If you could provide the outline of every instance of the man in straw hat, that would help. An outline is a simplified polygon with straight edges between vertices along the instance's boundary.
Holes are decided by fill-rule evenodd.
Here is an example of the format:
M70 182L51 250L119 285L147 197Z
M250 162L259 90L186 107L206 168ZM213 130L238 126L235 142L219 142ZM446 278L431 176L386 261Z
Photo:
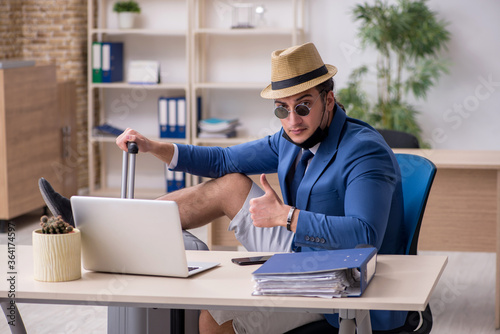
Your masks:
M126 142L136 141L140 152L149 152L168 164L170 169L213 178L213 180L166 195L159 199L176 201L179 206L183 228L188 229L202 226L223 215L232 219L229 228L248 251L313 251L329 249L353 248L361 244L370 244L378 248L380 253L403 254L405 242L401 224L403 213L401 178L398 165L393 153L376 130L365 123L348 117L340 105L335 100L332 77L337 73L337 67L324 64L315 46L311 43L272 52L272 83L260 93L263 98L274 100L274 114L281 120L282 130L265 138L227 148L180 145L150 140L130 128L117 138L116 143L121 149L126 150ZM211 311L201 311L200 322L200 333L282 333L310 322L325 318L321 315L305 313ZM371 313L373 330L386 330L406 326L407 312L376 311ZM270 186L264 174L260 178L263 190L250 180L245 174L277 173L280 183L283 202ZM338 315L326 315L329 324L338 328Z

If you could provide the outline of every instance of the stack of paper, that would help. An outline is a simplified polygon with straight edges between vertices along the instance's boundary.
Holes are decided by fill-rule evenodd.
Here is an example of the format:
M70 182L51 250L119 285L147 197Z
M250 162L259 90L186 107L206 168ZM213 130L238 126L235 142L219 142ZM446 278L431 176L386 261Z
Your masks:
M198 124L200 129L199 134L199 138L228 138L236 136L236 128L238 124L238 119L230 119L212 118L200 120Z
M255 285L253 295L273 295L319 297L328 298L350 296L360 296L374 275L376 267L376 248L361 248L353 249L294 253L276 254L252 274Z
M314 274L304 274L288 275L285 280L282 275L271 275L253 278L256 282L254 295L283 295L298 296L325 297L329 298L334 297L340 297L346 292L349 287L355 283L352 278L347 276L345 271L333 271L329 272Z

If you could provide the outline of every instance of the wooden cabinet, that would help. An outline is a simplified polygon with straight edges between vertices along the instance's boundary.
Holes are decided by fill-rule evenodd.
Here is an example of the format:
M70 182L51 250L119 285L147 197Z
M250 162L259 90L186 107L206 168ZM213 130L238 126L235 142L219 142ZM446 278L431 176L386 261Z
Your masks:
M54 65L46 65L6 69L0 70L0 219L7 220L29 212L45 205L38 188L38 179L43 176L57 189L62 188L62 179L57 164L61 162L61 119L58 114L56 70Z

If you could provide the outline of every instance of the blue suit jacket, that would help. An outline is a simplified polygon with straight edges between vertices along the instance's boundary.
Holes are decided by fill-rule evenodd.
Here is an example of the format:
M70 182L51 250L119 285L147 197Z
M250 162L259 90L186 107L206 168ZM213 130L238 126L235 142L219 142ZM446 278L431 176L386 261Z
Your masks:
M403 214L403 202L400 171L394 154L377 131L365 123L348 117L338 106L326 137L321 143L297 191L296 207L300 210L293 246L295 251L307 251L327 249L353 248L360 244L370 244L378 248L380 254L404 254L405 239L402 226ZM196 175L216 177L235 172L248 174L277 173L285 203L291 203L286 177L293 165L300 148L283 138L282 129L277 133L262 139L227 148L178 145L179 151L179 160L176 170L182 170ZM392 329L403 325L407 312L373 311L371 315L373 330ZM337 316L327 315L327 321L338 327Z

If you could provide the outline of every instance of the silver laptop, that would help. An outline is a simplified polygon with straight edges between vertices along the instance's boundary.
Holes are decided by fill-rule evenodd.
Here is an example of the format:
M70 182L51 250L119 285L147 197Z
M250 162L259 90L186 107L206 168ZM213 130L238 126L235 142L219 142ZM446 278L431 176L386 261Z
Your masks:
M82 243L82 257L83 267L87 270L103 272L180 277L187 277L214 267L220 264L203 262L191 263L187 262L178 208L176 202L156 200L109 198L82 196L72 196L71 203L76 227L81 231Z

